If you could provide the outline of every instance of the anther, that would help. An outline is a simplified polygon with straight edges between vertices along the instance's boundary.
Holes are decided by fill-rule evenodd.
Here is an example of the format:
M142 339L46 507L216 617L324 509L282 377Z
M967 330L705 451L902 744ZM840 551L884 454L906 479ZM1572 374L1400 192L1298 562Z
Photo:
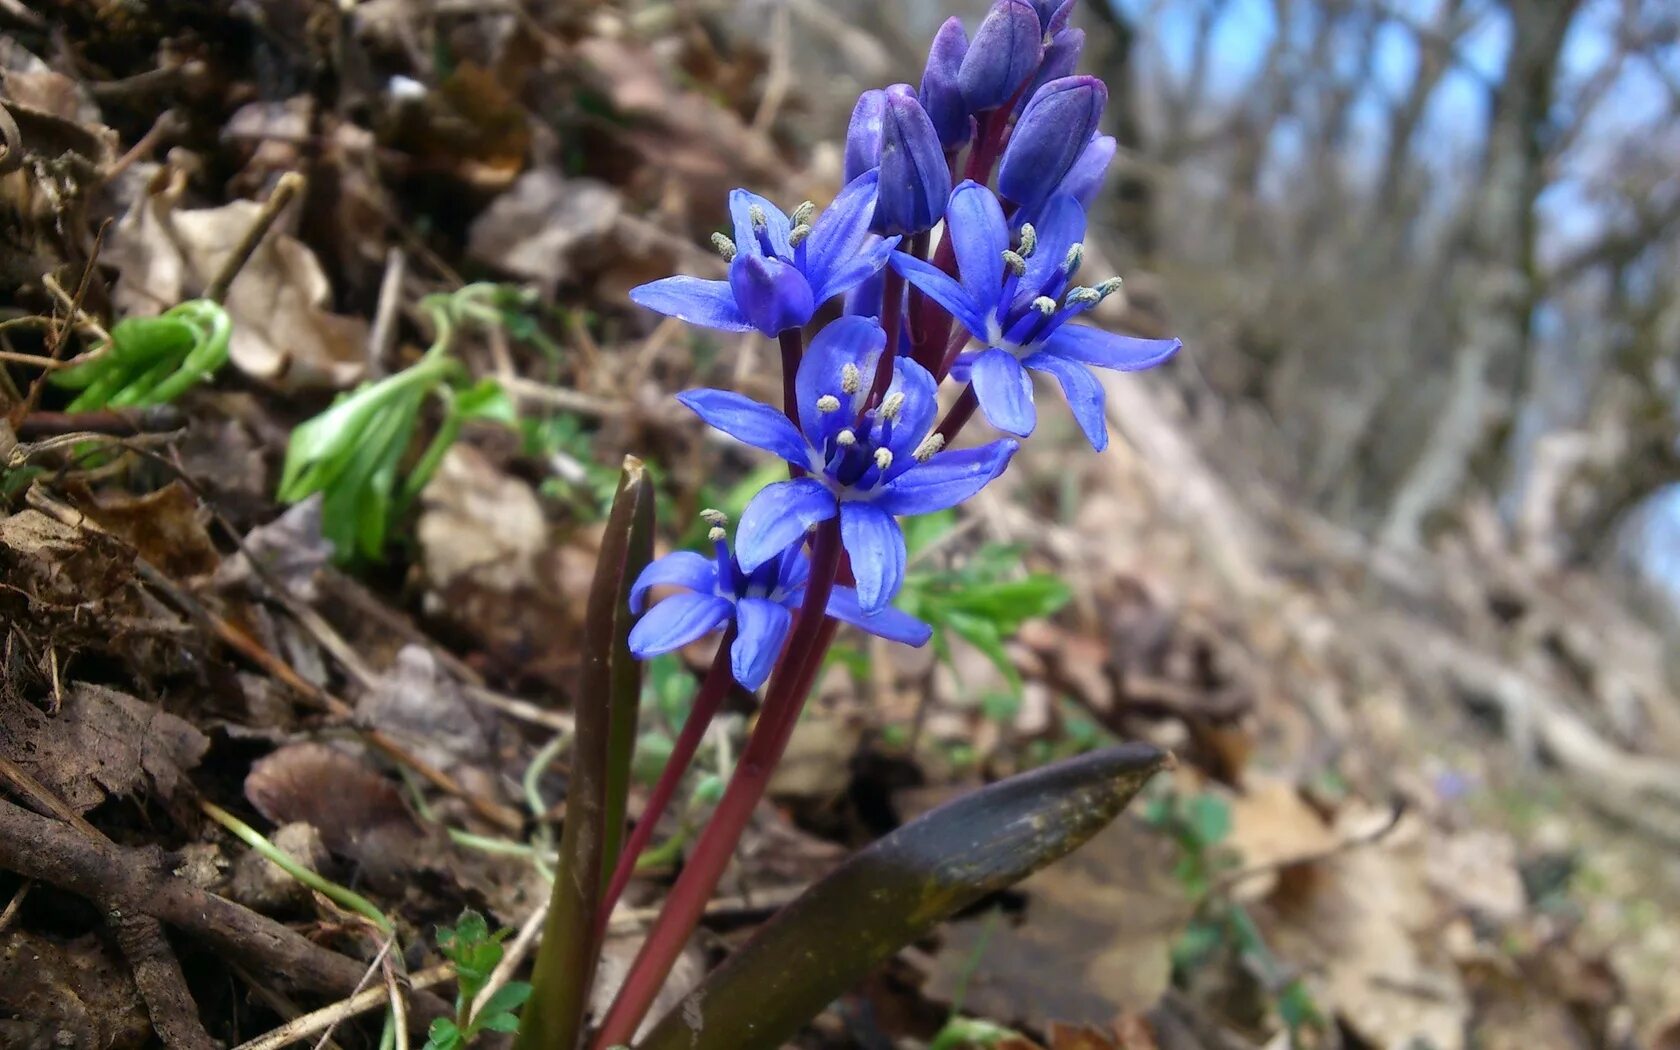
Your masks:
M1006 249L1001 253L1005 267L1009 272L1018 277L1024 275L1026 270L1025 259L1019 254L1014 251Z
M946 442L945 436L938 432L932 432L922 440L913 453L913 458L924 463L937 453L942 450Z
M791 247L796 247L806 239L812 233L812 227L807 224L797 224L791 230L789 236L789 243Z
M1030 258L1036 249L1037 243L1037 232L1031 223L1024 223L1021 227L1018 254L1023 258Z
M843 448L852 447L856 442L856 435L850 428L840 430L836 436L835 439L837 445Z
M816 211L814 202L806 200L796 207L790 217L791 224L796 227L809 224Z
M896 420L902 410L905 398L904 393L896 392L887 396L883 401L878 410L879 419L887 420Z
M709 525L716 528L726 527L729 522L728 516L723 512L714 508L707 508L700 511L699 517Z
M1103 281L1095 286L1095 290L1100 297L1105 298L1120 290L1123 282L1121 278L1117 276Z
M1093 288L1080 286L1069 290L1064 298L1064 306L1070 307L1094 305L1102 300L1102 293Z
M767 217L762 207L756 204L749 205L749 217L752 228L756 231L764 231L767 227Z
M858 393L862 387L862 377L861 372L855 364L848 362L843 366L841 374L841 385L843 393L850 395Z
M835 396L831 394L825 394L818 398L816 404L817 412L825 414L835 412L839 410L841 406L840 400Z
M874 455L874 460L878 468L885 471L891 464L893 460L893 455L890 449L883 447L876 449Z
M1069 248L1064 260L1063 267L1070 276L1076 272L1082 264L1084 251L1083 244L1076 242Z
M737 247L730 238L721 233L714 232L711 236L711 242L715 250L728 262L733 261L737 253Z
M725 529L721 527L712 527L708 533L708 539L712 542L717 543L726 540L727 533Z
M1057 307L1055 300L1047 296L1042 295L1035 298L1032 302L1032 307L1047 317L1056 311Z

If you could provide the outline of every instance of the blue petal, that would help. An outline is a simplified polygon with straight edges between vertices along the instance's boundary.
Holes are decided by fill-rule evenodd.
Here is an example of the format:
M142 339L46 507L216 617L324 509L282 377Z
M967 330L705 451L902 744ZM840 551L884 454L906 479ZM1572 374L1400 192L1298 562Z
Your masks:
M865 92L859 97L851 117L845 143L844 174L848 182L864 172L879 166L886 100L885 90L874 89Z
M1082 325L1067 324L1058 329L1044 343L1042 350L1085 364L1122 371L1138 371L1161 364L1173 356L1183 345L1180 339L1145 339L1125 336Z
M1056 192L1071 196L1084 208L1089 208L1102 184L1108 168L1117 151L1117 141L1113 136L1099 135L1091 140L1062 181Z
M1002 472L1020 445L1016 440L1005 439L974 448L942 452L880 487L874 506L894 515L913 515L933 512L954 506L969 498Z
M772 483L761 490L750 501L741 518L736 537L736 555L743 569L750 572L802 540L807 529L834 516L836 512L836 498L823 484L811 478L800 478Z
M865 613L860 604L856 591L851 587L837 586L832 589L826 611L830 617L852 625L874 635L916 647L922 646L931 638L932 630L929 625L889 605L872 614Z
M784 413L738 393L716 389L696 389L677 394L677 400L700 416L707 424L747 444L771 453L801 468L811 468L811 453L804 437Z
M810 572L809 559L800 547L793 547L788 550L779 569L776 586L785 601L790 601L790 596L799 591L807 582Z
M897 234L886 238L874 238L828 275L816 294L815 301L820 305L834 296L862 286L871 277L882 271L901 239ZM882 290L876 285L872 311L851 311L878 313Z
M631 653L641 659L675 650L700 638L728 619L734 606L724 599L709 594L679 593L660 602L636 622L629 635L628 642Z
M842 402L842 411L848 419L855 417L869 388L880 352L885 344L885 333L875 317L848 316L831 321L814 337L801 360L795 379L795 390L801 424L807 436L815 440L823 431L823 418L816 408L817 401L824 395L833 395ZM858 367L863 382L858 393L847 396L842 389L842 371L847 363Z
M888 445L896 461L907 461L931 428L938 413L937 382L927 370L909 358L901 356L896 363L894 376L887 392L887 397L897 392L904 395L902 407L893 428L892 439Z
M694 551L678 551L660 558L647 565L633 584L629 596L629 608L632 613L640 613L645 605L646 592L653 586L666 585L679 586L695 592L710 595L714 593L717 581L717 562Z
M971 381L981 409L990 423L1001 430L1021 436L1031 435L1036 422L1032 381L1012 354L998 348L989 348L976 355L971 366Z
M731 650L731 668L736 681L749 690L757 689L769 676L779 655L791 624L792 616L788 609L776 602L759 598L742 598L737 605L738 634Z
M900 251L893 253L890 262L907 280L943 307L978 339L986 339L991 302L979 303L954 279L931 264Z
M731 191L729 198L729 208L733 225L735 243L738 251L753 254L763 254L750 217L753 204L762 209L766 220L766 230L773 254L784 259L792 258L792 248L788 241L791 228L788 216L767 199L740 187Z
M1084 240L1086 228L1085 212L1071 196L1057 195L1045 204L1034 223L1038 244L1034 253L1027 261L1027 270L1020 284L1019 302L1023 296L1027 301L1041 293L1059 299L1062 287L1048 288L1044 286L1064 261L1071 246Z
M905 542L901 528L893 516L875 504L847 500L840 507L841 539L848 554L857 586L857 596L860 607L867 614L877 613L885 607L902 585L907 557Z
M673 276L639 286L629 293L630 299L642 307L698 325L728 331L746 331L753 328L737 305L729 284L725 281L707 280L690 276Z
M1001 206L992 192L983 185L968 179L953 191L948 205L946 230L952 241L961 285L975 303L996 303L1003 281L1004 268L1002 253L1009 248L1009 230Z
M830 276L855 257L869 236L869 225L873 214L879 178L878 170L872 168L850 181L816 220L805 243L805 271L820 303L844 288L827 290Z
M1093 448L1098 452L1106 448L1108 439L1104 409L1105 395L1103 387L1086 366L1075 361L1049 353L1032 354L1021 362L1024 367L1045 372L1055 377L1059 382L1073 415Z
M810 320L816 305L811 287L804 274L791 263L742 251L729 265L728 282L738 308L754 328L772 339L787 329L802 327Z

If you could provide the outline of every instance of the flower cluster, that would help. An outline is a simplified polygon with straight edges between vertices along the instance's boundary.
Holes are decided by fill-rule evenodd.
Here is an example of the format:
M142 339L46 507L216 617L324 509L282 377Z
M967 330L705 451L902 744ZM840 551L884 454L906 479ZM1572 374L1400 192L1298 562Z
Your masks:
M712 242L729 266L726 281L676 275L636 288L630 298L644 307L700 325L776 337L782 349L784 403L776 407L724 389L691 389L678 398L710 426L788 462L790 477L759 490L744 510L731 551L722 515L709 511L715 556L680 551L652 563L635 584L632 610L640 614L650 588L671 584L684 589L648 610L630 636L639 656L671 651L721 627L729 633L731 674L749 689L764 683L781 660L796 678L811 654L781 655L807 597L822 600L825 616L910 645L926 642L928 628L889 606L904 579L907 548L898 519L956 506L1002 473L1036 422L1034 371L1054 378L1093 449L1107 446L1103 387L1091 369L1139 370L1170 359L1180 343L1121 336L1075 320L1120 287L1118 277L1079 285L1087 217L1117 144L1099 129L1108 94L1100 79L1075 73L1085 34L1067 24L1074 0L997 0L971 37L956 17L936 32L919 86L899 84L864 92L854 108L844 148L844 188L823 212L807 201L788 213L742 188L729 196L733 235L715 234ZM948 448L975 410L1006 437L963 449ZM948 378L963 389L941 419L939 388Z

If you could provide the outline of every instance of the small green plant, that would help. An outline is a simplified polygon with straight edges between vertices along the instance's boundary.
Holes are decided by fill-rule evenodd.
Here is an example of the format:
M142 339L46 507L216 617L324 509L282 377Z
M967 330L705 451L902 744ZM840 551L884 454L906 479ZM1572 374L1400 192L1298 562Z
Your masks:
M1180 982L1224 952L1234 953L1258 978L1296 1046L1303 1029L1321 1027L1324 1021L1307 987L1273 954L1246 908L1230 896L1226 876L1240 867L1240 857L1225 842L1231 831L1230 808L1224 800L1210 792L1185 795L1168 788L1149 799L1141 812L1144 822L1173 838L1181 851L1173 875L1196 905L1193 917L1171 950L1175 976Z
M440 926L437 933L439 951L455 965L457 978L456 1015L452 1018L437 1018L430 1027L425 1050L455 1050L469 1046L481 1032L517 1032L519 1025L516 1012L531 995L531 984L524 982L509 982L494 992L475 1014L471 1006L487 985L504 952L502 941L510 931L502 930L492 933L482 915L471 909L464 911L454 927Z
M80 391L67 407L70 412L94 411L106 408L135 408L170 403L191 388L213 376L228 360L232 324L224 308L207 298L186 301L155 317L127 317L111 329L110 343L81 362L53 374L53 384Z
M421 304L433 320L437 338L418 363L400 372L363 385L292 431L278 494L283 502L298 502L316 493L322 493L322 529L341 561L358 555L375 560L382 556L391 522L405 512L430 480L467 421L481 418L512 425L517 420L513 405L494 379L473 382L463 365L450 355L456 333L464 320L496 325L505 316L498 305L509 293L499 285L469 285L453 293L426 297ZM435 435L402 477L403 470L424 404L432 397L442 403L443 417Z
M1027 620L1054 614L1071 599L1071 591L1061 579L1046 573L1019 574L1021 550L1015 545L985 544L956 566L944 569L911 571L906 576L900 600L902 609L933 627L932 644L940 660L951 663L951 636L963 639L985 655L1018 693L1022 682L1007 654L1004 643ZM955 515L949 511L906 520L906 543L913 561L928 551L955 527Z

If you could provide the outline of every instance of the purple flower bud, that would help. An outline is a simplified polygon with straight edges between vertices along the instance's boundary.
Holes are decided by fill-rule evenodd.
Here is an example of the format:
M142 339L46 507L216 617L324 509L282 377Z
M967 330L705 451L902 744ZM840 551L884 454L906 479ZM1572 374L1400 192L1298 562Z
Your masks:
M1107 89L1099 79L1085 74L1053 80L1037 90L1017 122L1003 156L997 178L1000 194L1029 212L1037 207L1051 194L1073 166L1095 132L1107 100Z
M1117 151L1117 141L1113 136L1097 135L1089 142L1061 182L1057 192L1072 196L1083 209L1088 210Z
M1085 40L1085 33L1077 27L1063 30L1052 37L1030 87L1023 95L1022 106L1045 84L1074 74Z
M1039 64L1043 49L1043 34L1038 15L1027 0L998 0L981 24L961 62L957 77L960 90L969 110L976 113L998 107L1008 102L1029 79Z
M1045 36L1055 37L1066 27L1071 15L1075 0L1030 0L1038 16Z
M773 338L786 329L800 327L809 319L815 307L813 293L807 278L795 267L779 259L742 251L730 265L728 276L730 288L743 315L762 334Z
M921 85L920 100L935 127L942 145L949 150L962 146L969 140L971 132L970 114L958 84L958 72L968 49L967 35L959 18L953 16L943 24L933 39Z
M886 102L886 93L877 89L864 92L859 98L854 108L848 129L845 148L843 181L849 183L858 176L879 164L882 138L882 125Z
M951 187L950 176L939 138L929 117L909 85L901 84L887 88L881 140L879 190L871 231L882 234L913 234L927 231L942 218Z

